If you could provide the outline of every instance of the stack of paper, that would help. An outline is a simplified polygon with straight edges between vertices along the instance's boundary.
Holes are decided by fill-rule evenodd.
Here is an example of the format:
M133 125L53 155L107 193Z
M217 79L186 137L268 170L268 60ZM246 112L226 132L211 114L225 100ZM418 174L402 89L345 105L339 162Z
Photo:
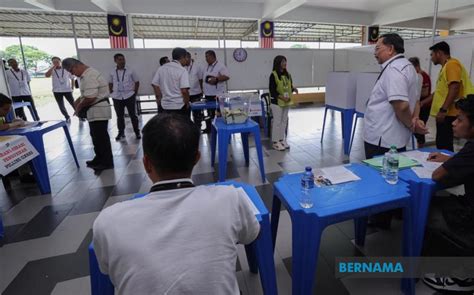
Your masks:
M402 169L411 167L419 165L419 163L405 156L400 155L399 158L399 169ZM382 156L380 157L376 157L371 159L363 160L363 162L367 164L376 168L381 169L383 165L383 158Z
M318 173L314 174L316 179L318 176L322 176L325 178L330 180L333 185L343 183L360 180L360 178L351 171L350 170L343 166L337 166L333 167L325 168L321 169L319 175Z
M424 178L431 179L433 171L437 169L438 167L442 165L442 163L438 162L431 162L427 160L429 156L430 152L414 151L411 151L403 153L403 155L411 159L417 161L420 165L421 163L422 167L413 167L412 169L415 174L420 178Z

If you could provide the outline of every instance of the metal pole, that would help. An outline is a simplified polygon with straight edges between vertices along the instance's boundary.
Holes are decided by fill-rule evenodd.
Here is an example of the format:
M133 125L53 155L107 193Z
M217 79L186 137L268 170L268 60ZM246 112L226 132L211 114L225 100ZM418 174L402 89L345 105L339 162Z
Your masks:
M144 49L145 47L145 38L142 38L143 46Z
M432 34L432 45L433 45L435 41L436 31L437 22L438 8L439 0L435 0L434 11L433 21ZM429 74L431 77L432 66L432 62L430 62L429 65Z
M20 50L21 50L23 65L25 70L27 71L27 66L25 57L24 52L23 43L22 45L22 40L21 36L19 36Z
M226 45L226 41L225 24L225 20L223 20L223 39L224 55L224 63L227 67L227 60Z
M94 47L94 43L92 33L91 25L92 24L88 23L88 27L90 39L92 49L96 48Z
M78 44L76 31L74 19L74 17L71 13L71 20L72 28L75 44L77 56L77 59L80 60L80 54L78 48L79 50Z
M128 14L126 16L127 22L128 38L129 48L134 48L134 35L133 20L132 15Z
M334 72L335 70L335 65L336 53L335 49L336 45L335 46L336 42L336 27L334 24L333 29L333 67L332 67Z

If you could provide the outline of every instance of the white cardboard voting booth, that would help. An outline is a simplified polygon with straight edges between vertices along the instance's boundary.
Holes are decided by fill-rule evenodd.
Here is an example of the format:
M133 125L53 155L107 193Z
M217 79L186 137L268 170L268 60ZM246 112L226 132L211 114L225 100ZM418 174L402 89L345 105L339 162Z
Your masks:
M377 79L379 73L357 73L356 84L356 104L355 108L356 112L364 114L366 109L367 103Z
M326 105L332 106L344 109L354 109L356 105L356 85L357 73L351 72L329 72L327 80L326 87L325 101Z

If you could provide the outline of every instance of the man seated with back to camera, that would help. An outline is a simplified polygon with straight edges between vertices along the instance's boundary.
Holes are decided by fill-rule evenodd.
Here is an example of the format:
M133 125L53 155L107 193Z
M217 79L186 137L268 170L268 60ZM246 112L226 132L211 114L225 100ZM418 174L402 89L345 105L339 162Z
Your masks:
M248 244L255 240L261 228L248 202L233 186L195 186L190 178L194 166L200 159L199 145L200 131L188 118L178 114L163 113L152 118L143 129L143 161L146 173L153 183L150 193L145 197L116 204L103 210L95 221L93 228L93 239L100 269L104 273L109 275L113 284L120 294L240 294L235 271L237 255L237 243Z
M474 136L474 95L468 95L466 99L459 99L455 105L459 112L458 116L452 124L453 132L455 137L467 140L463 148L457 153L452 156L440 153L432 153L429 157L429 161L440 162L444 163L433 172L432 178L448 187L464 185L466 195L460 196L452 195L448 197L444 196L434 197L431 204L424 246L424 254L430 256L474 256ZM437 277L433 275L429 275L424 278L424 282L431 287L440 291L463 291L470 292L474 291L474 280L470 278L444 277Z

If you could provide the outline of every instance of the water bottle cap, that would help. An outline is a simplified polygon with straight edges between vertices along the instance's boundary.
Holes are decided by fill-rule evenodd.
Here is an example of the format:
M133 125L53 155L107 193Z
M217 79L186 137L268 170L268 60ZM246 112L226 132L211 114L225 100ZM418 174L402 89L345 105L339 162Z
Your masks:
M312 168L310 166L306 166L308 167L305 167L305 171L312 171Z
M397 149L397 148L394 144L393 146L392 144L391 149Z

